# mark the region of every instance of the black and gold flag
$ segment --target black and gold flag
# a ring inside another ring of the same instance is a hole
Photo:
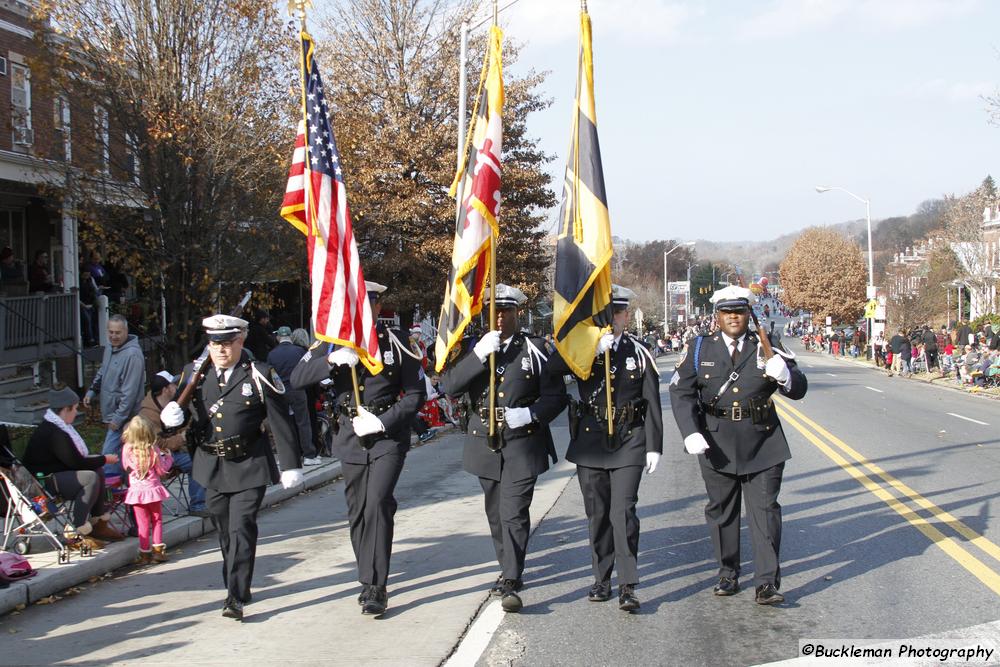
[[[610,324],[612,283],[610,269],[613,248],[596,122],[593,88],[593,65],[590,16],[583,10],[580,17],[581,40],[578,67],[578,76],[570,153],[566,170],[560,232],[557,240],[554,302],[553,306],[554,342],[560,354],[575,374],[584,379],[589,378],[601,329]]]

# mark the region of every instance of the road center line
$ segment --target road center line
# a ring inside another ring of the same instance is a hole
[[[961,419],[981,425],[988,426],[990,425],[988,423],[971,418],[967,417],[954,413],[949,412],[948,415]]]
[[[873,387],[867,386],[864,387],[874,392],[880,393],[884,393],[883,390],[878,389]]]
[[[954,516],[936,505],[877,465],[870,462],[848,445],[790,405],[786,399],[775,398],[777,405],[796,416],[872,473],[878,476],[890,486],[905,495],[922,508],[932,513],[953,530],[996,560],[1000,563],[1000,547],[976,532]]]
[[[826,374],[832,377],[837,377],[837,374],[827,372]]]
[[[926,536],[934,544],[997,594],[1000,595],[1000,576],[951,538],[945,535],[935,526],[919,515],[893,495],[877,482],[866,475],[855,465],[848,461],[830,446],[793,418],[790,413],[778,408],[780,416],[833,461],[839,465],[853,478]]]

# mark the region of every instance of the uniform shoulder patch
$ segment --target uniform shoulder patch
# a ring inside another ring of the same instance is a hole
[[[455,344],[452,348],[448,354],[447,359],[447,363],[455,362],[461,354],[463,349],[463,345],[459,344]]]
[[[689,350],[689,346],[685,346],[681,353],[681,354],[675,366],[675,368],[679,367],[685,360],[688,354]]]
[[[310,351],[314,350],[323,344],[323,341],[319,340],[316,340],[309,348]]]
[[[285,387],[281,379],[276,370],[273,367],[269,369],[269,378],[271,383],[275,389],[279,393],[285,393]]]

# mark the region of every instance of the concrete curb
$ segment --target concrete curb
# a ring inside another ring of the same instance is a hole
[[[118,543],[110,543],[91,557],[85,558],[75,555],[70,563],[61,565],[55,564],[39,568],[37,574],[24,582],[11,583],[8,588],[0,590],[0,614],[6,614],[19,606],[32,604],[45,597],[86,582],[92,577],[100,576],[131,564],[136,557],[138,546],[137,538],[128,538]],[[317,466],[306,468],[304,486],[286,490],[280,484],[268,487],[262,506],[266,509],[296,496],[305,491],[325,485],[341,475],[341,464],[337,459]],[[214,531],[211,519],[192,516],[182,516],[174,518],[164,518],[164,541],[168,547],[174,547]]]

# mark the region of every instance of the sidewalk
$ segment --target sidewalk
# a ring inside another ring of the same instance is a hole
[[[942,377],[935,373],[917,373],[907,376],[903,376],[897,373],[892,376],[902,379],[917,381],[969,395],[996,400],[1000,400],[1000,392],[996,391],[957,383],[952,376]],[[884,369],[875,366],[873,362],[864,359],[830,354],[825,352],[808,351],[809,353],[843,363],[848,363],[885,374]]]
[[[30,553],[27,557],[38,573],[24,582],[11,583],[7,589],[0,589],[0,615],[36,602],[131,564],[138,553],[138,539],[128,538],[118,543],[108,543],[106,547],[96,551],[89,557],[83,557],[73,551],[70,564],[58,564],[58,551],[50,550]],[[342,474],[339,460],[329,458],[323,464],[304,468],[305,486],[287,490],[279,485],[268,486],[262,508],[269,508],[308,490],[327,484]],[[169,550],[179,545],[215,531],[211,519],[185,515],[174,517],[165,513],[163,537]],[[46,542],[36,536],[31,542],[40,549]]]

